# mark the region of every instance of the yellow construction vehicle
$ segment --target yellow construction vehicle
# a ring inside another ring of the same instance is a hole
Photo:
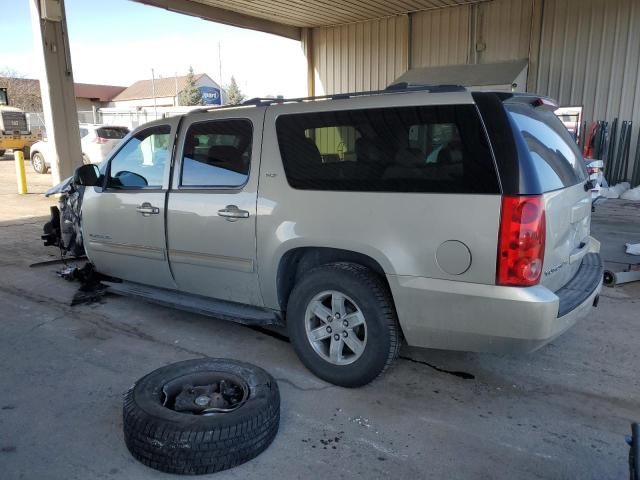
[[[18,108],[9,106],[9,100],[6,87],[0,89],[0,157],[4,155],[5,151],[9,149],[16,150],[23,150],[25,159],[30,159],[30,146],[43,138],[41,133],[32,133],[29,128],[25,113]]]

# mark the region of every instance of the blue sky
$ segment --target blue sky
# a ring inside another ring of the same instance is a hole
[[[156,75],[169,76],[185,74],[191,64],[197,73],[206,73],[219,82],[218,41],[221,45],[222,81],[225,85],[233,74],[245,93],[250,96],[278,95],[293,96],[306,96],[306,69],[304,56],[299,42],[267,34],[214,23],[125,0],[65,0],[75,82],[128,85],[137,80],[151,77],[151,68],[155,69]],[[0,42],[0,71],[8,68],[30,78],[38,78],[37,61],[33,51],[33,38],[28,0],[0,0],[0,26],[3,38],[12,40]]]

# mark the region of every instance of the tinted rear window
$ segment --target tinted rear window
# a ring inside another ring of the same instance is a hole
[[[538,174],[543,191],[551,191],[575,185],[586,180],[586,174],[583,160],[577,145],[561,121],[552,111],[535,108],[527,104],[512,103],[506,105],[507,110],[520,131],[527,145],[535,169]]]
[[[348,191],[470,193],[499,193],[499,188],[493,161],[477,111],[473,105],[408,107],[306,113],[280,116],[276,123],[279,145],[288,181],[291,186],[298,189]]]
[[[96,130],[97,136],[102,138],[109,139],[120,139],[125,137],[129,132],[128,128],[120,127],[101,127]]]

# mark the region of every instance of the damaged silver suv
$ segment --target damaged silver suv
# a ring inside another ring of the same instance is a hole
[[[122,281],[110,283],[111,290],[250,325],[284,325],[300,359],[317,376],[335,384],[353,388],[370,382],[395,360],[403,337],[410,346],[493,352],[532,352],[565,331],[596,304],[603,280],[598,241],[590,237],[590,186],[579,150],[553,111],[556,106],[548,99],[532,95],[468,92],[462,87],[411,87],[318,99],[277,100],[257,99],[239,107],[207,109],[146,124],[133,131],[101,166],[80,166],[47,227],[47,241],[78,255],[84,250],[97,271]]]

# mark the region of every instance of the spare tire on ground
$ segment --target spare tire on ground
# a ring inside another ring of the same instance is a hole
[[[206,358],[180,362],[163,367],[150,373],[137,381],[124,397],[123,419],[125,442],[132,455],[145,465],[161,471],[178,474],[207,474],[231,468],[256,457],[270,445],[278,431],[280,411],[280,399],[278,387],[274,378],[261,368],[243,362],[225,359]]]

